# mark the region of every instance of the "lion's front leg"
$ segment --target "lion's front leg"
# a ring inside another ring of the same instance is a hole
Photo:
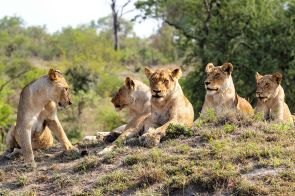
[[[22,126],[20,122],[20,124],[16,124],[16,134],[20,135],[19,136],[19,138],[18,142],[21,148],[24,158],[25,164],[27,164],[31,167],[35,168],[36,166],[36,164],[34,160],[34,156],[31,141],[31,137],[32,123],[21,123],[26,125],[27,126],[21,127]]]
[[[270,118],[269,114],[269,110],[263,103],[262,104],[260,100],[259,102],[258,100],[257,105],[255,109],[255,113],[257,114],[261,113],[263,116],[264,120],[268,120]]]
[[[153,147],[159,145],[161,139],[166,133],[166,131],[169,125],[175,121],[171,120],[169,121],[163,125],[157,128],[149,127],[147,131],[142,135],[140,139],[143,145],[147,147]]]
[[[278,122],[283,122],[284,120],[284,102],[280,103],[279,103],[273,106],[272,111],[271,117],[274,118],[272,119]]]
[[[73,146],[67,137],[57,117],[53,120],[47,120],[48,124],[47,124],[49,128],[56,136],[58,140],[62,145],[63,149],[66,151],[74,151],[78,152],[78,149]]]

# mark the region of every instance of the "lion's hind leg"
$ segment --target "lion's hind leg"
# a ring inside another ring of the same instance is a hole
[[[33,135],[32,142],[32,148],[35,149],[44,149],[49,148],[53,146],[53,137],[50,129],[46,126],[45,125],[44,129],[41,134],[36,133]]]

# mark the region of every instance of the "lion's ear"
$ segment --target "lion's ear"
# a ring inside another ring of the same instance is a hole
[[[257,72],[256,71],[255,78],[256,76],[256,81],[257,81],[263,77],[262,75]]]
[[[172,74],[172,76],[173,78],[178,80],[178,78],[179,80],[182,75],[182,73],[181,69],[177,68],[178,69],[174,69],[171,74]]]
[[[151,78],[150,77],[153,73],[151,70],[146,67],[145,68],[145,74],[147,78]]]
[[[48,76],[51,81],[57,80],[59,76],[58,74],[59,72],[58,71],[54,69],[50,69],[48,73]]]
[[[277,72],[276,72],[272,74],[272,78],[279,84],[280,84],[282,80],[282,76],[283,77],[281,73]]]
[[[205,71],[206,73],[210,73],[213,69],[215,67],[213,63],[208,63],[206,66]]]
[[[221,66],[222,68],[222,70],[228,74],[231,74],[233,70],[233,65],[230,63],[225,63]]]
[[[125,82],[125,86],[129,88],[130,89],[134,89],[135,88],[135,84],[133,80],[129,77],[126,77]]]

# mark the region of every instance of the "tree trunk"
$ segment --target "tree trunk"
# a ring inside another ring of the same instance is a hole
[[[119,48],[119,43],[118,34],[119,28],[118,13],[116,10],[116,0],[112,0],[111,8],[112,10],[113,22],[113,26],[114,42],[114,49],[116,52]]]

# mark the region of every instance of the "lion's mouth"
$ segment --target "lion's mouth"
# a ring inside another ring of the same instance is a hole
[[[161,98],[164,97],[157,94],[156,95],[152,95],[153,98]]]
[[[218,91],[218,88],[211,88],[207,87],[206,89],[209,91]]]
[[[265,100],[269,97],[258,96],[258,98],[262,100]]]
[[[126,104],[122,104],[124,105],[115,105],[115,109],[118,111],[120,111],[128,105]]]

